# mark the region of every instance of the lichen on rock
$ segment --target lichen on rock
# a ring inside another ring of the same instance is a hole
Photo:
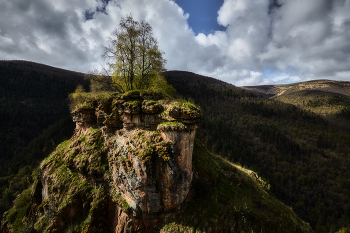
[[[140,213],[143,217],[150,216],[164,212],[175,211],[178,206],[184,201],[188,193],[192,176],[188,171],[181,169],[175,156],[174,149],[174,143],[163,139],[158,131],[148,131],[136,129],[129,131],[125,131],[117,133],[116,142],[109,152],[109,166],[114,186],[122,196],[126,199],[130,206],[135,205],[135,213]]]

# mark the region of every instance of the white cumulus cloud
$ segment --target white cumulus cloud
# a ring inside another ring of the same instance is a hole
[[[186,70],[220,79],[238,85],[254,85],[320,79],[350,80],[350,0],[279,0],[277,5],[272,6],[270,0],[225,0],[217,15],[218,23],[226,27],[225,31],[217,31],[207,35],[200,33],[196,36],[187,22],[189,16],[173,0],[112,0],[108,2],[99,0],[84,0],[80,1],[58,0],[54,1],[48,0],[0,0],[0,59],[5,60],[19,59],[33,61],[77,71],[86,72],[98,67],[103,61],[101,57],[102,45],[106,44],[106,39],[117,26],[121,18],[131,13],[136,20],[147,20],[150,24],[167,61],[166,68],[170,70]],[[267,68],[276,75],[272,76],[264,72]]]

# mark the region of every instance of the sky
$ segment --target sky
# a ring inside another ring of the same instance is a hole
[[[326,79],[350,81],[350,0],[78,0],[0,0],[0,60],[28,60],[74,71],[87,72],[97,69],[105,62],[101,56],[102,46],[107,44],[107,39],[118,26],[120,19],[130,14],[137,20],[146,20],[152,26],[154,37],[158,39],[159,48],[163,51],[167,69],[188,71],[222,80],[238,86],[291,83],[319,79]]]

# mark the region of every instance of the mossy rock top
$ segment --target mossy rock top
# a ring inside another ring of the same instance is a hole
[[[166,98],[166,95],[160,92],[158,92],[151,90],[132,90],[121,95],[120,99],[128,101],[128,100],[141,99],[154,100],[158,100]]]
[[[101,110],[108,112],[108,113],[113,112],[132,114],[137,114],[141,113],[148,114],[159,114],[162,119],[169,122],[173,121],[177,121],[180,119],[188,120],[199,119],[201,118],[201,112],[199,108],[193,104],[184,100],[174,99],[160,92],[149,90],[134,90],[123,94],[113,93],[83,93],[80,99],[81,103],[77,104],[72,112],[72,114],[94,110]]]
[[[179,132],[187,131],[188,129],[188,127],[184,125],[184,124],[180,122],[175,121],[173,122],[164,122],[158,125],[157,128],[158,131],[181,131]]]

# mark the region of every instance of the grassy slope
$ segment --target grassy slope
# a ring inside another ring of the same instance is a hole
[[[79,205],[79,215],[72,223],[64,227],[69,228],[64,232],[83,232],[84,229],[88,229],[92,221],[97,219],[102,223],[104,221],[99,219],[100,214],[96,216],[96,211],[102,208],[106,208],[103,202],[105,195],[104,188],[98,187],[93,188],[86,180],[83,173],[74,168],[69,169],[68,166],[72,166],[73,160],[82,166],[88,163],[86,170],[92,173],[97,183],[105,175],[106,166],[101,165],[105,162],[105,157],[103,143],[100,132],[96,129],[90,129],[88,133],[82,137],[71,140],[67,140],[61,143],[57,147],[52,153],[41,162],[41,167],[45,167],[46,171],[49,175],[52,183],[49,187],[50,196],[48,200],[41,200],[42,192],[41,188],[42,170],[38,169],[33,173],[34,183],[29,189],[23,191],[16,199],[13,206],[9,211],[5,212],[2,227],[6,226],[14,232],[55,232],[56,225],[61,219],[66,217],[66,209],[73,205]],[[99,229],[103,232],[109,226],[104,226]],[[97,232],[92,229],[91,232]],[[60,191],[52,191],[56,189]]]
[[[259,96],[245,90],[215,79],[198,75],[188,72],[168,71],[166,75],[168,82],[177,89],[179,97],[190,101],[201,107],[203,115],[197,134],[198,138],[212,151],[236,163],[244,164],[265,178],[271,185],[271,192],[286,204],[293,207],[294,211],[304,220],[308,222],[316,232],[334,232],[350,223],[349,203],[350,199],[350,173],[348,168],[350,164],[349,154],[350,148],[349,120],[342,118],[343,125],[293,105]]]
[[[284,205],[269,192],[263,180],[257,178],[255,173],[233,164],[222,158],[208,152],[197,139],[194,146],[193,159],[194,173],[193,188],[195,195],[183,211],[170,220],[163,228],[163,232],[185,232],[185,230],[189,230],[201,232],[273,232],[313,232],[310,226],[304,222],[293,212],[291,208]]]
[[[243,87],[246,89],[265,96],[287,103],[292,104],[306,110],[331,118],[346,117],[350,104],[350,82],[325,80],[314,80],[316,81],[311,81],[285,85],[271,85],[261,86]]]
[[[257,94],[260,94],[264,96],[270,96],[272,97],[304,90],[322,90],[320,89],[326,90],[329,92],[348,95],[350,94],[350,82],[343,81],[323,80],[315,80],[311,81],[308,81],[297,83],[290,84],[274,85],[249,86],[243,87],[244,89],[252,91]]]

